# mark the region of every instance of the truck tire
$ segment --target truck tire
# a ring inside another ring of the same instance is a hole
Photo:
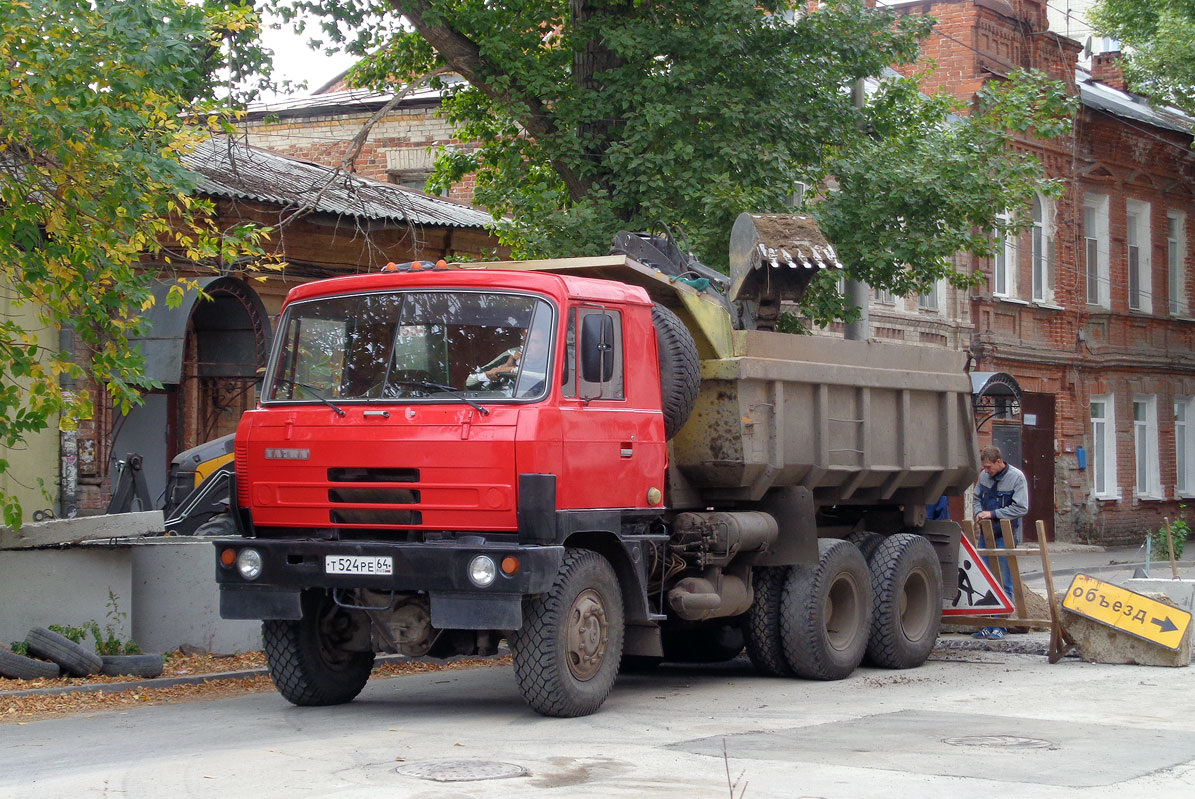
[[[31,658],[12,652],[6,648],[0,646],[0,677],[21,680],[30,680],[56,678],[60,673],[60,668],[56,663],[48,662]]]
[[[700,382],[700,365],[696,345],[691,334],[677,315],[665,306],[654,304],[652,310],[652,319],[657,335],[659,367],[666,438],[670,440],[680,429],[688,419],[696,403]]]
[[[539,714],[557,717],[578,717],[594,713],[608,697],[618,673],[624,639],[624,620],[622,598],[616,575],[607,560],[596,552],[569,548],[551,591],[525,599],[523,626],[510,640],[516,678],[525,701]]]
[[[782,594],[789,570],[788,566],[766,566],[755,568],[753,573],[754,601],[741,621],[748,655],[755,668],[764,675],[777,677],[792,677],[793,671],[786,659],[780,633],[780,611]]]
[[[63,672],[73,677],[85,677],[98,673],[102,667],[102,658],[94,652],[59,634],[42,627],[35,627],[29,631],[25,639],[31,654],[52,661],[60,666]]]
[[[790,567],[781,602],[781,638],[787,660],[796,676],[808,679],[835,680],[846,678],[859,665],[866,650],[870,631],[873,602],[870,573],[865,560],[856,545],[840,539],[819,539],[819,558],[817,566],[797,565]]]
[[[300,706],[322,706],[346,703],[355,698],[368,682],[374,660],[374,653],[346,651],[338,646],[347,636],[347,611],[335,605],[326,593],[317,590],[304,592],[301,599],[303,615],[299,620],[264,620],[262,626],[263,644],[270,674],[281,695],[293,704]]]
[[[856,545],[859,549],[865,560],[870,564],[873,556],[876,551],[885,540],[885,536],[878,533],[867,531],[857,531],[848,535],[845,540]]]
[[[662,643],[665,661],[685,663],[718,663],[732,660],[742,652],[745,644],[743,631],[739,623],[717,620],[692,629],[664,630],[662,634]]]
[[[214,515],[196,528],[192,535],[198,537],[208,536],[213,537],[233,537],[238,535],[235,524],[230,514],[226,513],[220,513]]]
[[[942,582],[941,569],[935,549],[929,541],[920,535],[906,533],[889,536],[876,551],[870,563],[871,583],[874,596],[873,617],[866,655],[869,664],[887,668],[904,669],[920,666],[928,659],[937,639],[940,627],[942,606]]]

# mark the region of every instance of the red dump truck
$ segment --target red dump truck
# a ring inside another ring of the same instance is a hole
[[[235,536],[215,541],[222,617],[261,620],[270,670],[282,696],[299,706],[349,702],[364,688],[376,652],[398,652],[414,658],[494,654],[508,641],[520,690],[532,709],[549,716],[589,715],[604,702],[620,668],[649,667],[662,659],[717,662],[747,651],[756,668],[770,675],[829,680],[847,677],[861,661],[901,669],[924,663],[937,636],[944,592],[954,593],[959,526],[925,519],[926,503],[964,491],[976,475],[970,382],[960,355],[938,349],[787,334],[772,331],[781,299],[798,296],[817,269],[838,265],[832,250],[808,218],[744,214],[732,238],[732,281],[705,269],[664,240],[626,234],[612,256],[437,268],[422,264],[299,285],[286,298],[257,408],[244,415],[235,438]]]

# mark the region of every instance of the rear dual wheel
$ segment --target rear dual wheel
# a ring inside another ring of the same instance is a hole
[[[914,534],[896,534],[882,540],[868,561],[874,598],[873,618],[865,657],[869,664],[888,668],[905,669],[919,666],[927,660],[936,642],[940,628],[942,604],[942,580],[940,564],[932,544],[922,536]]]

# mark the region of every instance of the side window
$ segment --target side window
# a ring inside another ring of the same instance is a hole
[[[583,307],[570,310],[568,320],[563,396],[586,399],[606,399],[625,400],[622,319],[621,312],[597,307]],[[612,363],[608,379],[595,381],[586,380],[583,371],[583,358],[579,351],[586,343],[583,333],[587,328],[591,331],[604,327],[612,333],[609,343]],[[610,320],[607,325],[599,325],[596,320],[586,325],[586,318],[604,315]]]

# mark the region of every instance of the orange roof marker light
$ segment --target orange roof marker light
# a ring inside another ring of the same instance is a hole
[[[439,268],[448,268],[446,264],[442,267],[439,264],[445,264],[443,260],[434,265],[429,261],[424,260],[399,263],[389,262],[379,270],[384,273],[391,272],[415,272]]]

